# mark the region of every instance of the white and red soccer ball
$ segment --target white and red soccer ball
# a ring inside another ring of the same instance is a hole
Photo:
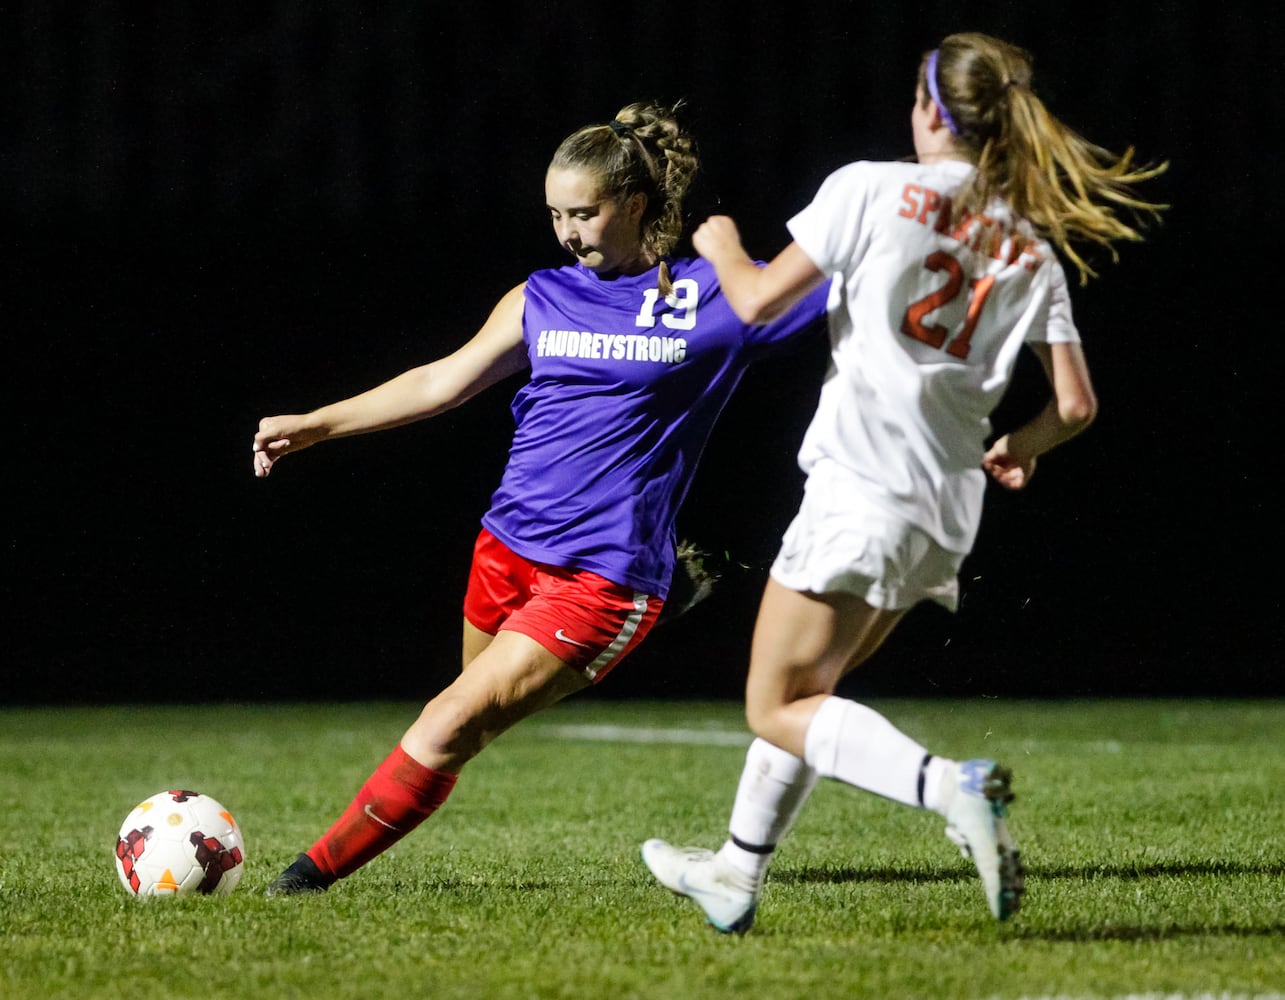
[[[157,793],[136,806],[121,825],[115,852],[117,873],[126,890],[134,896],[174,895],[187,893],[228,894],[237,886],[243,871],[245,856],[242,835],[234,818],[224,806],[210,796],[191,791],[176,790]]]

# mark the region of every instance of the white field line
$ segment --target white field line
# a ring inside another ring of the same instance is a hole
[[[753,737],[748,732],[729,730],[633,726],[610,724],[548,724],[534,723],[523,726],[523,732],[550,738],[606,742],[691,745],[748,746]],[[1118,740],[1059,741],[1025,740],[1017,744],[1017,749],[1027,752],[1043,752],[1053,747],[1060,753],[1072,748],[1081,753],[1119,754],[1138,749]],[[1247,1000],[1248,995],[1209,994],[1174,994],[1122,995],[1109,1000]],[[1213,744],[1184,744],[1184,751],[1221,750],[1224,746]],[[1285,1000],[1285,993],[1253,995],[1253,1000]],[[1069,997],[1042,997],[1023,1000],[1073,1000]]]
[[[605,725],[552,725],[532,727],[532,731],[558,739],[622,743],[697,745],[745,747],[753,740],[749,733],[723,730],[709,730],[681,728],[640,727],[603,724]]]
[[[747,747],[752,739],[752,735],[745,731],[667,727],[632,726],[612,724],[549,724],[533,723],[523,728],[523,732],[548,738],[600,742]],[[1042,752],[1053,746],[1060,752],[1074,746],[1078,752],[1114,755],[1126,752],[1127,745],[1117,740],[1059,741],[1052,743],[1039,740],[1025,740],[1017,746],[1027,753]],[[1251,995],[1200,993],[1196,994],[1168,994],[1122,995],[1108,1000],[1251,1000]],[[1285,993],[1252,995],[1252,1000],[1285,1000]],[[1074,1000],[1070,997],[1041,997],[1022,1000]],[[1199,745],[1184,745],[1184,751],[1199,750]],[[1211,743],[1208,750],[1220,749]]]

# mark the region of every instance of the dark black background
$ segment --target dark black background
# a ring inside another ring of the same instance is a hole
[[[286,461],[268,482],[251,477],[250,441],[260,416],[319,406],[451,350],[474,332],[498,297],[533,269],[561,263],[543,208],[543,167],[563,135],[636,99],[685,100],[706,170],[690,206],[695,219],[716,209],[737,217],[751,251],[767,258],[785,243],[785,224],[830,170],[852,159],[907,155],[914,67],[920,54],[951,30],[990,30],[1035,52],[1037,90],[1066,122],[1101,144],[1173,164],[1146,193],[1174,205],[1164,222],[1073,297],[1103,406],[1092,431],[1047,460],[1028,492],[991,495],[958,615],[921,607],[852,683],[865,693],[1034,696],[1283,694],[1275,419],[1281,336],[1274,301],[1282,108],[1277,14],[1234,15],[1199,4],[1118,5],[1102,14],[1068,2],[976,4],[718,3],[679,5],[272,2],[233,10],[193,3],[92,7],[30,2],[10,5],[2,43],[7,76],[2,179],[7,281],[3,313],[10,386],[6,702],[393,697],[430,695],[458,668],[459,606],[472,538],[505,459],[512,382],[430,423],[331,444]],[[739,696],[756,598],[801,486],[793,455],[815,398],[824,360],[820,342],[749,376],[715,434],[679,527],[728,562],[721,592],[650,641],[600,689],[599,697]],[[996,424],[1023,417],[1042,400],[1037,375],[1024,365]]]

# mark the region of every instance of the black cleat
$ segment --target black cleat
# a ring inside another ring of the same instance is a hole
[[[316,894],[325,892],[335,880],[324,874],[306,854],[301,853],[294,862],[281,873],[264,891],[267,896],[278,896]]]

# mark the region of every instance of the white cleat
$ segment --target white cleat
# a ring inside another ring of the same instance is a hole
[[[658,881],[673,892],[691,899],[705,912],[708,922],[720,932],[742,934],[749,930],[755,918],[758,893],[744,887],[745,877],[734,871],[713,852],[699,848],[673,846],[660,839],[650,839],[642,845],[642,859]]]
[[[947,822],[946,834],[976,865],[991,912],[998,920],[1005,920],[1019,911],[1024,888],[1024,876],[1019,852],[1007,828],[1007,804],[1013,800],[1011,771],[990,760],[974,759],[959,764],[956,787],[945,811]]]

